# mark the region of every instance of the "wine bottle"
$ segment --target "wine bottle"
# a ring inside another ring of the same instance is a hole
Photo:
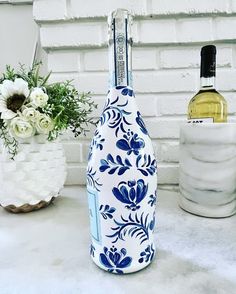
[[[188,116],[189,122],[213,122],[218,123],[227,121],[227,103],[223,96],[216,91],[215,86],[216,52],[216,47],[213,45],[208,45],[201,48],[201,65],[200,76],[201,86],[199,92],[193,97],[189,103],[188,110]]]
[[[90,219],[91,241],[91,248],[90,253],[93,260],[99,267],[109,272],[121,274],[138,271],[151,263],[155,254],[155,246],[153,238],[153,233],[155,222],[155,211],[157,192],[156,162],[150,137],[136,104],[134,92],[132,88],[131,55],[131,47],[132,43],[131,32],[132,17],[127,10],[119,9],[111,13],[108,20],[109,36],[109,89],[104,108],[90,147],[88,160],[87,175],[87,185]]]

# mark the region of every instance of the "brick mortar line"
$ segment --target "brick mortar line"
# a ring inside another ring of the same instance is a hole
[[[193,13],[195,14],[188,13],[166,14],[158,14],[140,15],[136,14],[134,17],[134,21],[147,20],[161,20],[165,19],[178,20],[182,18],[189,19],[193,18],[210,17],[214,18],[217,17],[232,17],[236,16],[236,12],[218,12],[220,13],[215,12],[211,13],[209,12],[205,13],[201,12],[199,13]],[[46,20],[35,19],[36,24],[37,23],[44,24],[75,23],[75,22],[79,23],[92,22],[106,22],[107,16],[102,16],[80,17],[75,17],[77,16],[69,18],[53,19],[44,19]]]
[[[160,47],[177,46],[183,46],[190,47],[191,45],[198,46],[196,45],[202,46],[205,44],[213,43],[216,44],[221,44],[221,43],[226,45],[230,44],[231,45],[235,45],[235,42],[236,38],[232,39],[222,39],[206,41],[198,41],[188,42],[190,41],[182,42],[171,42],[149,43],[145,43],[137,42],[139,43],[134,43],[133,47],[138,48],[142,47],[143,48],[153,47],[158,45],[159,49]],[[43,49],[48,53],[51,51],[70,50],[74,50],[79,49],[83,50],[94,49],[101,49],[106,48],[108,47],[106,43],[102,43],[98,45],[89,44],[83,45],[77,45],[73,46],[69,45],[69,46],[65,45],[59,46],[58,45],[52,46],[43,46]]]

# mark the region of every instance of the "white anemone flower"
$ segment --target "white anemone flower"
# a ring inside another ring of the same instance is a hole
[[[0,110],[1,118],[4,119],[10,119],[14,118],[17,114],[17,111],[20,110],[26,99],[29,95],[29,91],[28,84],[27,82],[20,78],[16,78],[14,82],[10,80],[4,80],[2,84],[0,84]]]

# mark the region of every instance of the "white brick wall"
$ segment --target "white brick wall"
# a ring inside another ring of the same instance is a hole
[[[42,45],[47,52],[48,60],[48,69],[53,71],[52,80],[56,81],[74,78],[74,83],[80,91],[92,91],[94,100],[98,105],[98,109],[92,114],[96,117],[100,115],[103,105],[107,88],[108,70],[107,49],[106,45],[107,33],[106,17],[110,10],[121,7],[131,10],[135,14],[133,29],[134,42],[133,55],[134,83],[138,105],[143,115],[153,141],[154,146],[159,165],[159,184],[178,184],[178,146],[179,126],[186,118],[186,111],[188,102],[198,88],[199,82],[199,75],[200,47],[205,44],[212,43],[217,45],[217,87],[227,99],[229,108],[230,120],[235,120],[234,116],[236,112],[236,29],[236,0],[230,0],[140,0],[102,0],[98,1],[86,0],[34,0],[34,18],[39,25]],[[84,184],[88,144],[92,135],[92,131],[87,137],[78,140],[65,136],[64,144],[68,162],[68,175],[67,184]]]

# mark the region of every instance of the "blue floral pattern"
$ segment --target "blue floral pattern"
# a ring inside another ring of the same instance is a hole
[[[144,122],[139,111],[137,113],[136,121],[139,126],[141,131],[146,135],[148,135],[148,131],[147,130]]]
[[[128,236],[139,239],[140,241],[140,245],[144,242],[148,240],[149,240],[149,230],[153,231],[153,230],[155,223],[155,216],[149,223],[148,218],[149,214],[147,214],[144,218],[144,213],[142,213],[140,217],[139,217],[136,212],[135,216],[129,215],[128,219],[125,219],[122,215],[121,218],[122,221],[119,222],[115,220],[114,221],[117,226],[111,229],[116,232],[110,235],[106,236],[115,239],[111,243],[116,243],[119,239],[124,241],[124,237],[128,235]]]
[[[127,256],[127,252],[125,248],[122,248],[119,252],[113,245],[110,249],[109,251],[107,247],[104,247],[104,250],[103,248],[104,253],[101,253],[100,256],[100,261],[103,266],[110,272],[114,272],[119,274],[123,274],[123,269],[128,267],[131,265],[132,259],[131,257]]]
[[[151,207],[155,206],[157,201],[157,192],[156,190],[154,195],[150,195],[149,198],[148,205],[149,203]]]
[[[153,175],[156,173],[157,168],[157,164],[155,158],[152,158],[151,155],[146,155],[148,154],[141,155],[141,154],[137,156],[136,162],[136,166],[138,169],[144,176]]]
[[[108,206],[110,205],[101,205],[99,209],[103,218],[105,219],[109,219],[107,218],[112,219],[113,217],[113,213],[117,210],[113,207]]]
[[[109,272],[121,274],[131,272],[137,268],[140,269],[153,260],[155,253],[155,248],[153,242],[153,234],[155,223],[155,208],[157,197],[155,186],[157,166],[153,151],[145,124],[140,113],[135,106],[134,92],[130,87],[118,86],[110,90],[106,101],[105,106],[89,150],[89,162],[87,170],[87,179],[88,191],[94,192],[92,196],[89,194],[89,202],[94,209],[94,214],[91,215],[91,230],[103,238],[98,240],[94,238],[90,249],[90,253],[94,261]],[[138,246],[140,250],[134,254],[130,248]]]
[[[151,262],[153,259],[155,254],[155,250],[153,244],[149,245],[148,245],[145,250],[140,253],[140,257],[138,261],[140,263],[146,262],[144,263]]]
[[[92,154],[94,147],[99,150],[103,150],[103,145],[105,141],[105,138],[102,138],[101,134],[99,133],[98,129],[96,129],[94,135],[93,139],[90,145],[88,155],[88,162],[91,159],[92,155]]]
[[[132,153],[132,152],[136,155],[138,155],[140,150],[141,149],[145,147],[145,143],[143,139],[138,136],[139,135],[129,130],[128,131],[128,132],[123,135],[123,139],[118,140],[116,144],[117,147],[122,150],[127,151],[127,155],[133,154]]]
[[[117,155],[115,159],[109,152],[106,159],[101,159],[100,162],[100,166],[99,168],[100,172],[106,172],[104,171],[108,170],[108,174],[113,175],[116,171],[119,176],[123,174],[132,167],[132,165],[128,158],[122,159],[120,155]],[[153,175],[156,173],[157,167],[156,160],[149,155],[145,154],[143,155],[139,154],[136,159],[136,164],[137,170],[141,172],[144,176]]]
[[[136,180],[125,182],[123,181],[119,183],[118,187],[114,187],[112,190],[113,193],[116,198],[117,199],[123,203],[127,204],[125,207],[133,211],[135,211],[140,208],[140,207],[139,203],[144,199],[147,194],[148,188],[148,183],[146,186],[143,179],[139,179],[138,181],[134,181]]]
[[[125,130],[124,126],[126,125],[130,125],[132,124],[127,121],[126,116],[127,116],[131,114],[131,112],[126,111],[125,108],[128,103],[128,99],[125,103],[116,105],[119,99],[119,95],[112,103],[108,97],[107,103],[104,108],[100,121],[100,125],[102,126],[106,123],[109,128],[114,128],[116,137],[118,136],[118,132],[120,131],[125,132]]]
[[[88,167],[87,172],[87,185],[95,189],[100,192],[100,188],[102,185],[103,184],[99,183],[99,178],[96,178],[96,172],[95,170],[94,172],[92,167]]]
[[[122,160],[121,156],[117,155],[115,159],[113,157],[111,154],[108,154],[106,159],[101,159],[100,164],[100,169],[99,167],[100,172],[104,172],[107,170],[108,170],[108,174],[113,175],[116,171],[118,175],[121,175],[125,173],[132,166],[129,160],[127,159]]]
[[[131,97],[134,96],[134,93],[132,89],[124,86],[116,86],[116,89],[119,90],[121,89],[121,94],[125,96],[127,96],[127,95]]]

